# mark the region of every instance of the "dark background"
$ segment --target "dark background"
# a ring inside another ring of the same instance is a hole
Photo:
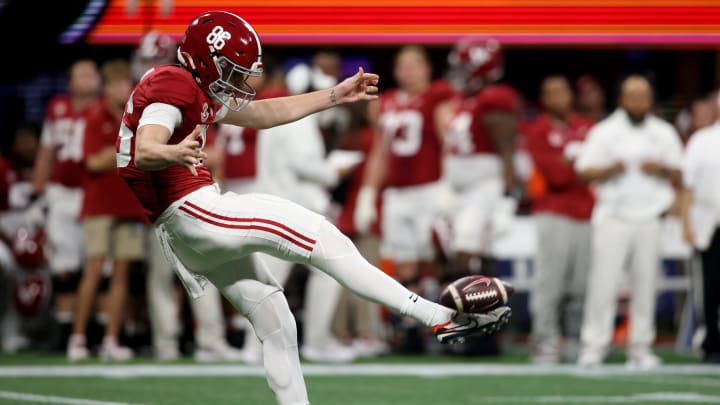
[[[661,47],[647,48],[617,44],[607,44],[602,46],[559,46],[542,48],[516,45],[506,47],[506,74],[503,81],[515,86],[530,103],[536,99],[540,80],[550,74],[565,74],[572,80],[583,74],[591,74],[599,80],[608,93],[608,109],[613,107],[619,81],[629,73],[640,73],[649,76],[655,85],[657,102],[664,117],[672,120],[677,111],[687,105],[693,98],[702,96],[715,89],[720,82],[718,75],[718,51],[709,47],[683,48]],[[82,38],[74,45],[61,44],[59,39],[62,33],[75,23],[90,1],[38,1],[0,0],[0,37],[2,41],[0,62],[0,137],[4,140],[17,124],[25,120],[37,121],[42,118],[45,104],[50,97],[65,90],[65,71],[71,62],[81,57],[89,57],[100,63],[110,58],[129,57],[135,45],[87,45]],[[340,44],[330,44],[324,48],[338,50],[343,56],[369,60],[369,68],[381,75],[381,89],[393,87],[392,58],[400,44],[390,45],[344,46]],[[287,46],[269,45],[264,48],[264,53],[287,58],[306,57],[319,50],[319,46]],[[443,74],[449,45],[430,45],[429,50],[438,77]]]

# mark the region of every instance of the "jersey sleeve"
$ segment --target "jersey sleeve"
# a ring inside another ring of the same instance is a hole
[[[520,108],[519,98],[517,92],[509,86],[503,85],[494,85],[487,88],[482,94],[482,98],[480,104],[484,112],[493,111],[517,112]]]
[[[452,97],[455,93],[450,84],[447,80],[441,79],[434,82],[432,86],[432,91],[433,97],[436,102],[440,102]]]

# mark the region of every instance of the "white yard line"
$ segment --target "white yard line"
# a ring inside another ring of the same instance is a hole
[[[27,393],[0,390],[0,399],[7,399],[17,401],[22,401],[72,405],[133,405],[125,402],[120,402],[102,401],[70,397],[52,396]]]
[[[601,375],[591,376],[587,375],[585,376],[578,376],[576,377],[591,379],[613,380],[627,382],[636,382],[650,384],[654,384],[666,386],[672,385],[684,387],[720,388],[720,381],[716,378],[706,378],[688,375],[674,375],[671,377],[656,375],[622,376],[622,377],[607,375]]]
[[[608,365],[592,369],[584,369],[573,365],[551,366],[522,365],[472,364],[358,364],[336,365],[304,364],[303,369],[305,376],[398,376],[421,377],[478,376],[525,376],[532,375],[596,377],[686,375],[690,376],[701,375],[720,376],[720,367],[700,365],[667,365],[651,370],[640,371],[627,369],[622,365]],[[134,365],[73,365],[37,366],[0,366],[0,378],[25,377],[93,377],[126,378],[152,376],[160,377],[229,376],[264,376],[264,369],[258,366],[236,365],[175,365],[138,364]]]
[[[690,392],[652,392],[627,395],[604,396],[600,395],[587,395],[589,396],[575,395],[570,396],[562,395],[520,396],[509,396],[483,397],[483,400],[492,403],[544,403],[556,404],[569,403],[590,403],[597,404],[620,403],[670,403],[674,404],[685,403],[703,403],[720,404],[720,396],[707,395]]]

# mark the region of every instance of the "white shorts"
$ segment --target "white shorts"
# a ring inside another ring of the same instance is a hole
[[[430,260],[435,256],[435,250],[432,241],[432,227],[439,213],[441,193],[439,183],[432,183],[423,185],[399,188],[388,188],[383,193],[381,252],[382,256],[400,262]]]
[[[47,243],[46,252],[49,266],[54,274],[77,271],[83,267],[85,256],[84,233],[79,218],[83,197],[83,190],[79,188],[68,188],[58,184],[48,184],[46,191],[48,210],[46,227]]]
[[[494,230],[493,223],[498,214],[497,208],[502,196],[502,180],[486,180],[456,194],[454,208],[451,215],[452,229],[452,238],[451,249],[455,252],[464,252],[476,254],[489,254]]]
[[[271,195],[255,193],[242,195],[231,192],[221,194],[215,186],[208,186],[195,191],[173,204],[161,215],[156,224],[163,227],[172,251],[187,269],[200,275],[230,267],[239,272],[238,277],[257,279],[249,254],[256,252],[263,252],[287,261],[307,264],[314,248],[320,227],[325,218],[290,201]]]

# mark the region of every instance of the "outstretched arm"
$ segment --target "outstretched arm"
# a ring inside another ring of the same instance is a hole
[[[236,112],[231,111],[218,122],[260,129],[268,128],[295,121],[306,116],[335,106],[340,104],[349,103],[361,100],[376,100],[378,90],[376,86],[379,79],[378,75],[371,73],[366,73],[360,67],[358,73],[331,88],[298,95],[254,101],[241,110]]]

